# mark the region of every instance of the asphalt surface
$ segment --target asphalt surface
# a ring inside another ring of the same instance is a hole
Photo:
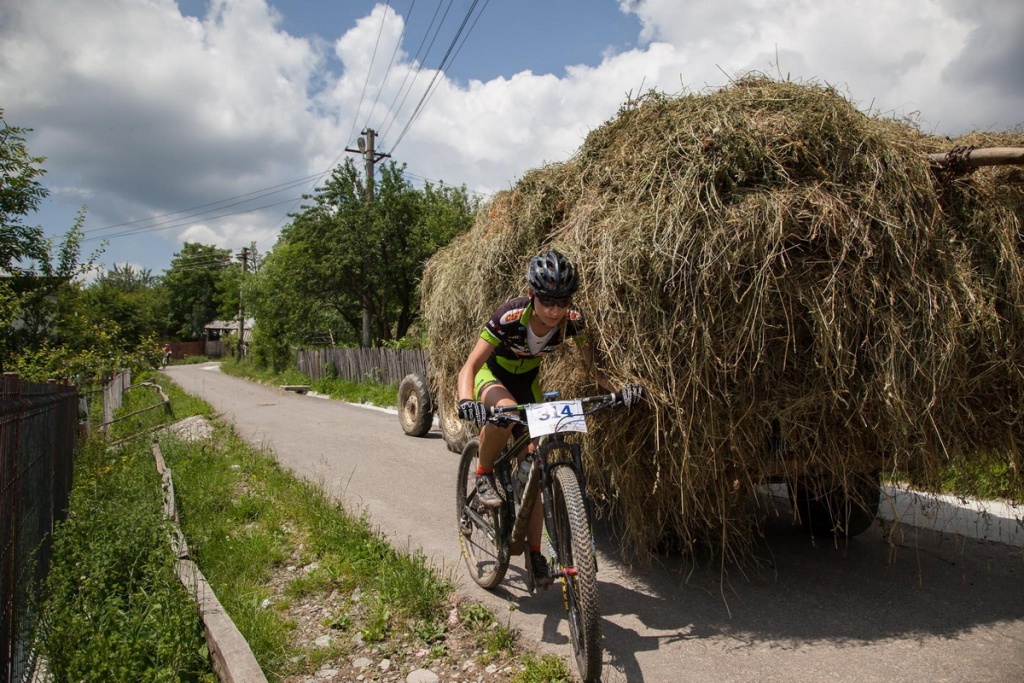
[[[839,548],[815,541],[792,523],[786,504],[781,502],[777,519],[768,523],[764,540],[750,550],[761,562],[750,568],[695,566],[684,557],[663,556],[651,567],[627,567],[610,532],[598,525],[599,591],[605,652],[603,681],[802,682],[847,681],[851,682],[1024,683],[1024,550],[900,525],[887,541],[876,527]],[[464,571],[457,538],[454,496],[457,461],[436,430],[419,440],[404,435],[394,414],[335,401],[290,393],[223,375],[210,366],[170,366],[165,372],[185,390],[210,402],[250,443],[267,447],[287,469],[318,483],[355,510],[365,510],[396,547],[422,550],[436,565],[453,572],[464,594],[487,604],[545,650],[572,660],[560,591],[550,590],[531,596],[526,593],[521,558],[516,558],[501,587],[491,593],[475,586]]]

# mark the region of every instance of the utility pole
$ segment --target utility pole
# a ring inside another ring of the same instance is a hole
[[[242,276],[239,287],[239,311],[238,313],[239,323],[238,327],[239,333],[237,352],[237,359],[241,361],[244,354],[244,328],[245,324],[243,300],[243,293],[244,280],[248,265],[249,251],[249,247],[243,247],[240,255]]]
[[[367,128],[362,133],[363,137],[358,138],[358,149],[347,148],[345,151],[362,154],[365,162],[366,190],[367,202],[372,204],[374,200],[374,164],[381,159],[390,157],[390,154],[379,153],[375,152],[375,140],[376,134],[374,130]],[[369,348],[371,344],[370,323],[370,298],[369,293],[364,291],[362,306],[362,348]]]

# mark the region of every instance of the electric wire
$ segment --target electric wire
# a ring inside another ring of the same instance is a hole
[[[416,0],[412,0],[408,12],[404,18],[402,30],[394,49],[384,76],[381,81],[366,121],[363,128],[368,128],[370,119],[375,111],[385,84],[391,72],[395,58],[401,46]]]
[[[351,140],[358,122],[363,100],[365,95],[366,88],[371,75],[381,37],[388,12],[390,0],[386,0],[379,29],[372,56],[369,64],[358,104],[353,117],[353,122],[347,140]]]
[[[412,81],[402,97],[402,100],[397,109],[394,106],[394,99],[389,109],[391,116],[391,120],[384,132],[380,135],[382,139],[390,131],[391,127],[398,118],[399,114],[404,107],[406,100],[413,89],[420,73],[438,36],[454,0],[448,0],[447,6],[436,29],[422,60],[417,62],[417,66],[414,73]],[[424,39],[429,35],[430,29],[433,25],[433,20],[424,37]],[[401,92],[401,87],[395,97],[396,101]],[[438,11],[443,1],[439,0]],[[435,10],[435,18],[436,16],[437,10]],[[406,77],[409,77],[407,71]],[[403,79],[403,87],[405,81]]]
[[[91,237],[84,239],[82,243],[119,237],[135,235],[175,228],[186,227],[203,223],[209,220],[215,220],[241,214],[258,211],[289,203],[294,201],[292,209],[284,214],[278,222],[253,242],[256,246],[273,233],[281,223],[294,209],[302,200],[304,196],[254,207],[239,211],[223,213],[212,213],[231,207],[240,205],[299,186],[309,180],[314,179],[310,187],[315,187],[318,182],[334,168],[345,151],[341,151],[336,158],[333,164],[323,172],[277,185],[221,200],[142,219],[90,229],[83,232],[92,233],[115,229],[120,227],[137,226],[130,229],[105,235],[101,237]],[[451,60],[448,60],[453,48],[463,31],[479,0],[474,0],[462,22],[452,42],[449,46],[432,80],[394,146],[400,142],[428,99],[439,74],[446,64],[450,65],[458,55],[480,17],[489,0],[485,0],[484,6],[477,15]],[[438,36],[451,7],[453,0],[449,0],[448,4],[423,57],[424,62],[419,62],[412,83],[406,92],[397,111],[392,115],[388,130],[397,118],[408,96],[415,84],[416,79]],[[390,5],[388,1],[378,34],[370,67],[367,73],[356,114],[350,134],[354,129],[363,100],[382,32],[387,9]],[[435,22],[443,0],[439,0],[438,6],[416,53],[417,59]],[[385,81],[393,65],[394,59],[401,44],[401,35],[384,77]],[[384,84],[383,79],[370,111],[371,116],[376,107]],[[409,75],[408,71],[392,102],[392,108],[400,93]],[[182,215],[171,221],[163,223],[155,222],[160,219],[175,216],[180,214],[191,214]],[[429,182],[443,183],[411,174],[407,174],[413,177],[418,177]],[[250,197],[249,199],[228,204],[223,203]],[[412,0],[409,15],[416,1]],[[149,225],[138,225],[147,222],[153,223]],[[403,27],[402,37],[406,31]],[[212,209],[207,207],[217,207]],[[189,220],[193,218],[198,220]]]
[[[448,58],[452,53],[459,39],[479,1],[480,0],[473,0],[473,1],[462,22],[446,53],[427,88],[395,143],[391,147],[390,153],[393,153],[408,131],[413,123],[422,111],[423,106],[431,94],[438,77],[449,64]],[[470,32],[466,32],[467,39]],[[472,25],[475,26],[476,20]]]
[[[178,210],[145,218],[83,230],[83,233],[88,234],[121,227],[125,227],[149,221],[154,221],[176,215],[196,211],[246,197],[250,197],[249,202],[269,195],[278,193],[302,184],[309,180],[319,176],[312,175],[263,188],[247,193],[188,208]],[[245,202],[237,202],[227,206],[235,206]],[[222,206],[217,209],[209,209],[213,211],[228,207]],[[194,215],[200,215],[206,211]]]
[[[191,220],[192,217],[184,218],[180,221],[149,227],[132,229],[97,237],[83,238],[82,243],[94,242],[113,238],[161,231],[174,228],[190,226],[221,218],[249,213],[290,203],[294,201],[301,201],[301,196],[298,200],[288,199],[242,210],[206,216],[199,220]]]

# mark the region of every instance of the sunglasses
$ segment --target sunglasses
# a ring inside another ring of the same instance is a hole
[[[548,308],[566,308],[570,305],[571,297],[556,298],[537,294],[536,298],[539,303]]]

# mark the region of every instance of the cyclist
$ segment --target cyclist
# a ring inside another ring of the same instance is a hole
[[[487,421],[487,408],[541,402],[543,397],[537,379],[542,358],[556,349],[568,338],[584,339],[584,317],[570,303],[579,286],[577,269],[559,251],[551,250],[532,257],[526,273],[527,295],[506,301],[492,314],[458,376],[459,418],[474,422],[481,428],[476,486],[477,499],[485,507],[496,508],[503,504],[494,484],[493,463],[509,439],[511,427],[503,427]],[[542,505],[535,505],[527,534],[532,572],[537,586],[551,585],[547,561],[540,549],[543,524]],[[580,346],[584,362],[598,384],[609,392],[615,391],[605,375],[595,366],[593,345],[585,340]],[[640,400],[640,386],[628,384],[619,392],[627,408]]]

